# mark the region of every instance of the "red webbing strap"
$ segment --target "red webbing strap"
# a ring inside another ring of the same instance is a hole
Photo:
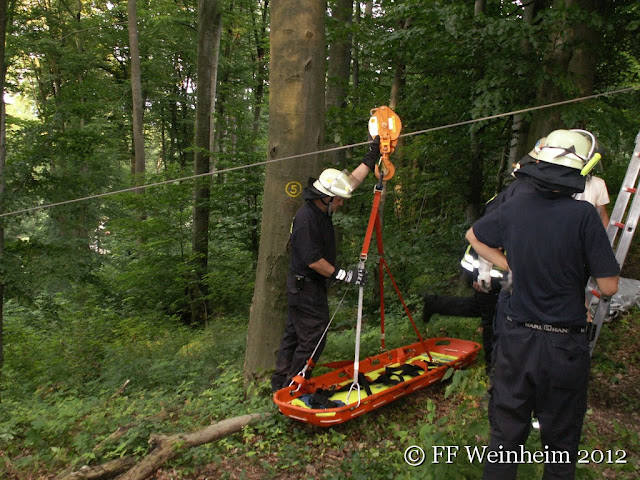
[[[380,325],[381,331],[381,349],[383,352],[386,348],[385,335],[385,313],[384,290],[384,280],[383,263],[383,259],[384,258],[380,257],[379,264],[379,279],[380,301],[380,317],[381,321]]]
[[[380,199],[382,190],[378,190],[376,187],[374,195],[374,199],[372,207],[364,240],[362,249],[361,254],[365,258],[367,256],[373,231],[378,214]]]
[[[380,308],[381,314],[381,349],[385,350],[385,318],[384,287],[384,271],[385,269],[409,319],[420,342],[424,344],[424,340],[418,329],[406,304],[398,287],[384,258],[384,250],[382,238],[382,231],[379,213],[379,206],[382,190],[377,188],[375,190],[373,203],[363,244],[361,255],[361,262],[367,257],[374,228],[375,227],[378,252],[380,258],[379,263]],[[432,358],[425,344],[425,351],[431,362]]]
[[[385,321],[385,312],[384,289],[384,273],[383,269],[384,255],[384,250],[382,238],[382,230],[380,218],[378,214],[375,219],[376,236],[379,259],[379,270],[378,274],[379,282],[380,309],[381,349],[383,352],[386,348]]]
[[[381,263],[383,264],[386,271],[400,300],[407,315],[410,320],[414,330],[419,340],[425,347],[425,351],[428,356],[430,361],[434,361],[433,360],[430,353],[426,347],[424,340],[417,327],[407,306],[397,285],[385,260],[381,256]]]

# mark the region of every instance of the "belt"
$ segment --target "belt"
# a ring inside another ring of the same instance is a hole
[[[513,324],[518,326],[541,331],[554,333],[569,334],[582,334],[586,333],[588,327],[566,326],[558,326],[549,324],[545,324],[533,322],[527,322],[521,323],[513,321],[511,317],[507,316],[507,320]]]

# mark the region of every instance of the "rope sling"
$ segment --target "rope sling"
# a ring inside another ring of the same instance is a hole
[[[376,233],[376,240],[379,259],[378,272],[380,295],[381,337],[381,351],[386,351],[385,330],[384,273],[388,276],[420,343],[424,345],[429,362],[434,362],[427,348],[416,324],[385,259],[380,214],[381,195],[385,187],[385,182],[393,177],[395,170],[389,158],[395,147],[401,128],[401,123],[399,118],[389,107],[383,106],[371,111],[372,115],[369,125],[369,132],[372,137],[380,136],[380,147],[381,157],[375,170],[379,179],[374,189],[374,196],[370,214],[361,252],[359,258],[359,268],[364,269],[367,260],[374,229]],[[356,326],[353,382],[349,388],[347,396],[347,404],[352,392],[358,391],[358,405],[360,404],[362,387],[368,390],[368,383],[365,377],[359,373],[364,286],[360,284],[358,294],[358,305]],[[332,322],[346,295],[347,290],[340,301],[312,354],[298,375],[294,376],[290,385],[297,384],[296,393],[306,381],[305,373],[314,366],[313,357],[325,337]],[[335,362],[326,366],[338,366]],[[338,362],[342,365],[349,362]]]

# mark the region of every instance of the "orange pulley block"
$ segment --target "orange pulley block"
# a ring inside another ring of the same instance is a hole
[[[394,176],[395,168],[389,157],[393,152],[399,138],[402,125],[400,118],[388,106],[382,106],[371,110],[371,117],[369,121],[369,132],[372,138],[378,135],[380,136],[380,151],[382,159],[381,169],[382,169],[383,180],[388,180]],[[375,173],[376,177],[380,178],[380,167],[376,166]]]

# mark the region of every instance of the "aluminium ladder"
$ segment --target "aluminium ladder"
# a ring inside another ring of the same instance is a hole
[[[610,218],[607,233],[609,240],[621,269],[629,249],[640,213],[640,197],[638,193],[638,176],[640,169],[640,131],[636,137],[634,150],[622,185]],[[592,317],[592,321],[588,327],[588,331],[591,356],[605,319],[609,313],[610,297],[601,294],[597,289],[595,278],[590,278],[586,288],[587,305],[595,304],[595,311]]]

